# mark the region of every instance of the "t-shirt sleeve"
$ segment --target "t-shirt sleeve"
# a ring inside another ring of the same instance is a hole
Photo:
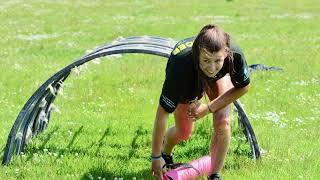
[[[242,53],[234,53],[234,60],[233,58],[234,69],[231,73],[230,71],[231,80],[234,86],[234,87],[238,88],[243,87],[249,84],[250,82],[250,78],[248,68],[245,57],[244,56]]]
[[[161,106],[165,109],[166,112],[171,113],[175,110],[177,105],[180,98],[179,94],[179,88],[177,85],[179,80],[179,76],[176,74],[176,70],[173,69],[177,67],[172,63],[176,63],[171,59],[169,58],[166,69],[166,77],[162,88],[162,92],[160,96],[159,102]]]

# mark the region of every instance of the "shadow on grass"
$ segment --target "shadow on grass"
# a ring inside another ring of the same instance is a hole
[[[57,132],[59,128],[59,126],[56,126],[52,129],[54,130],[52,130],[48,133],[43,141],[42,145],[40,147],[42,150],[51,138],[52,138],[53,134]]]
[[[30,161],[32,159],[34,151],[35,152],[42,151],[46,146],[49,141],[52,137],[58,130],[60,128],[59,126],[55,126],[45,137],[42,144],[37,148],[36,147],[32,147],[32,148],[27,150],[28,153],[29,151],[29,154],[26,160],[26,161]],[[77,137],[82,132],[83,126],[81,126],[75,133],[72,138],[70,142],[66,148],[64,149],[60,149],[55,147],[51,147],[49,148],[55,152],[59,152],[59,155],[64,153],[66,150],[67,149],[71,149],[72,146],[74,142]],[[76,151],[75,149],[74,151]]]
[[[190,148],[186,149],[188,150],[182,151],[180,152],[179,156],[184,157],[200,157],[205,155],[209,155],[210,154],[209,147],[211,146],[202,145],[204,146],[198,146]],[[192,160],[191,158],[190,160]]]
[[[226,170],[238,170],[246,168],[248,165],[249,164],[254,163],[255,161],[251,159],[246,156],[231,156],[229,154],[225,163],[224,168]]]
[[[77,141],[81,134],[85,133],[85,127],[81,126],[77,127],[67,143],[63,145],[48,143],[50,140],[54,140],[56,138],[55,133],[61,131],[60,126],[55,126],[37,138],[41,140],[30,145],[26,150],[26,161],[32,161],[34,156],[41,154],[45,155],[51,152],[56,162],[60,158],[69,154],[83,157],[81,156],[91,157],[95,159],[100,157],[107,160],[107,159],[111,160],[116,165],[114,162],[124,162],[121,167],[108,167],[104,164],[91,164],[83,173],[81,179],[98,179],[98,177],[109,179],[114,179],[115,177],[127,179],[132,179],[136,176],[136,179],[153,179],[150,173],[150,165],[134,170],[126,169],[126,164],[135,166],[134,161],[140,160],[149,162],[149,153],[143,153],[146,148],[151,146],[151,140],[149,136],[150,131],[141,125],[134,130],[134,134],[129,144],[126,145],[121,142],[117,143],[107,142],[106,139],[111,135],[115,135],[111,128],[107,127],[104,132],[100,135],[99,139],[89,141],[82,147],[77,146]],[[113,150],[126,149],[124,153],[100,153],[104,150],[105,146],[111,147]],[[102,160],[101,163],[107,163],[106,161]],[[44,149],[48,149],[45,152]]]
[[[59,127],[60,126],[54,126],[54,128],[48,133],[44,139],[42,144],[40,145],[39,149],[43,149],[51,138],[52,138],[53,134],[58,131]],[[31,151],[27,149],[26,151],[29,152],[31,152],[31,154],[29,154],[26,160],[26,161],[30,161],[33,156],[33,153],[32,152],[36,150],[32,149]],[[37,137],[36,135],[35,139]]]
[[[96,157],[99,153],[102,146],[103,148],[104,143],[103,142],[106,137],[111,134],[111,129],[109,126],[105,131],[104,133],[97,143],[92,143],[90,147],[87,149],[91,149],[94,145],[98,143],[98,147],[95,153]]]
[[[48,147],[46,147],[48,142],[52,137],[60,128],[59,126],[55,126],[51,131],[47,133],[43,139],[43,143],[38,147],[32,146],[26,151],[28,155],[26,161],[30,161],[33,157],[33,153],[38,152],[42,152],[44,148],[48,148],[52,152],[57,152],[57,158],[55,159],[58,159],[60,155],[67,153],[76,154],[74,153],[83,154],[90,154],[90,148],[91,150],[94,146],[94,145],[98,144],[98,147],[93,155],[98,155],[99,152],[102,146],[104,145],[103,140],[104,140],[106,136],[110,134],[110,128],[107,128],[102,136],[99,140],[94,142],[90,145],[88,147],[84,148],[73,147],[74,143],[77,138],[83,131],[84,126],[79,127],[68,144],[65,148],[60,148],[53,145],[51,145]]]
[[[67,147],[67,149],[70,149],[72,145],[73,145],[75,140],[80,133],[82,132],[83,128],[83,126],[81,126],[74,134],[71,141],[70,142]]]
[[[106,159],[111,159],[115,162],[121,162],[126,163],[130,162],[132,158],[139,158],[137,159],[144,158],[145,154],[138,154],[139,149],[144,149],[147,147],[151,146],[151,141],[148,135],[150,132],[142,126],[138,126],[136,130],[135,129],[135,134],[132,140],[130,145],[129,154],[109,155],[102,156]],[[151,175],[149,166],[140,171],[135,172],[123,170],[121,172],[113,171],[109,171],[102,165],[91,168],[88,172],[84,173],[81,179],[100,179],[104,179],[102,178],[109,179],[121,178],[126,179],[155,179]],[[99,146],[97,150],[101,147],[101,143],[105,137],[111,131],[107,129],[102,137],[99,141]],[[108,145],[117,149],[119,148],[123,148],[121,144]],[[114,169],[118,169],[120,167],[114,167]],[[92,143],[91,147],[94,145]]]
[[[81,178],[82,180],[101,179],[105,178],[106,179],[114,179],[118,178],[118,179],[122,178],[127,180],[134,179],[155,179],[155,178],[151,176],[149,167],[145,167],[147,168],[137,173],[128,173],[130,172],[118,174],[114,172],[106,171],[104,167],[96,166],[98,167],[91,168],[88,172],[84,173],[82,177]]]
[[[1,150],[0,154],[3,154],[5,150],[6,146],[5,144]]]
[[[131,149],[129,151],[129,159],[131,159],[133,157],[138,157],[137,153],[136,155],[137,149],[142,148],[150,147],[151,146],[151,142],[149,138],[148,137],[149,131],[142,126],[138,126],[137,130],[135,131],[135,135],[131,142]]]

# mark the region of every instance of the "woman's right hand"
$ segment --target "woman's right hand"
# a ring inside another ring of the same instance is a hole
[[[165,171],[167,170],[163,169],[163,167],[165,164],[165,162],[163,158],[159,158],[161,159],[153,160],[152,161],[152,175],[155,176],[156,179],[159,180],[163,180],[163,174],[167,172]]]

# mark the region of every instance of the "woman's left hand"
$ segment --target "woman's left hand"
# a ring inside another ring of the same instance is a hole
[[[201,104],[197,99],[195,100],[190,103],[189,104],[187,115],[188,115],[189,120],[194,121],[195,121],[203,117],[208,114],[209,111],[208,106],[207,104]]]

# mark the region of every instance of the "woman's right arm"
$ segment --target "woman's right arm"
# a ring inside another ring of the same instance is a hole
[[[155,120],[153,129],[152,144],[152,156],[156,157],[157,156],[161,155],[161,149],[164,137],[165,130],[166,128],[166,124],[169,114],[169,113],[164,110],[160,104],[159,103],[158,107]],[[157,160],[152,160],[152,170],[153,174],[158,178],[156,179],[161,179],[162,177],[162,169],[163,163],[164,163],[162,158],[161,158]]]

